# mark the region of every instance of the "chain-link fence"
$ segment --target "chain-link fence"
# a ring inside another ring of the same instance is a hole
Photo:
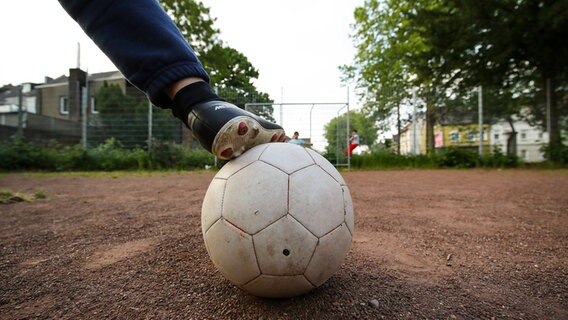
[[[158,108],[149,103],[147,99],[132,87],[110,84],[91,88],[90,94],[84,86],[76,96],[81,98],[74,98],[71,90],[58,92],[48,87],[42,88],[35,109],[15,106],[8,112],[0,113],[0,135],[4,140],[12,136],[20,135],[29,141],[50,142],[54,141],[61,145],[80,145],[86,150],[95,148],[111,140],[112,144],[127,149],[151,150],[153,145],[166,143],[182,146],[187,149],[200,149],[199,144],[181,121],[173,116],[171,110]],[[224,88],[215,91],[225,100],[275,123],[282,125],[290,138],[296,130],[306,146],[323,154],[333,163],[338,166],[349,166],[350,154],[346,153],[349,142],[350,127],[349,120],[349,106],[348,102],[326,103],[273,103],[266,94],[256,92],[252,93],[231,88]]]

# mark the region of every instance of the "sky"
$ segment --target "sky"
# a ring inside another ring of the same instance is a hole
[[[362,4],[362,0],[243,0],[239,1],[217,0],[203,0],[204,5],[211,9],[211,15],[216,19],[215,26],[221,31],[220,38],[230,46],[242,52],[260,72],[260,77],[254,82],[260,90],[268,93],[277,102],[334,102],[347,100],[347,88],[341,86],[338,65],[351,63],[355,51],[349,37],[355,7]],[[91,73],[116,70],[113,65],[65,12],[56,0],[2,0],[0,4],[2,39],[0,66],[0,85],[11,83],[16,84],[24,82],[43,82],[45,76],[56,77],[67,73],[69,68],[77,66],[77,43],[81,44],[81,67]]]
[[[216,18],[215,27],[220,30],[220,38],[227,44],[243,53],[259,71],[260,75],[255,84],[260,91],[267,92],[275,102],[295,103],[302,102],[350,102],[350,108],[358,107],[352,84],[349,89],[341,84],[339,66],[351,63],[355,53],[351,37],[354,9],[363,4],[363,0],[242,0],[238,1],[218,0],[202,0],[205,6],[211,9],[211,17]],[[116,70],[113,64],[84,33],[55,0],[1,0],[0,4],[2,39],[0,63],[0,85],[28,82],[44,82],[45,76],[55,78],[68,73],[68,69],[77,66],[77,43],[81,43],[80,67],[90,73]]]

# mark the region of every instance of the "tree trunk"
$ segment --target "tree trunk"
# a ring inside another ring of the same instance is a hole
[[[544,86],[545,90],[550,90],[550,115],[546,115],[550,117],[550,123],[549,142],[551,146],[559,146],[561,143],[561,138],[559,122],[559,107],[557,101],[555,92],[556,84],[556,78],[557,77],[553,76],[548,77],[550,84],[549,82],[550,89],[547,85],[547,79],[545,76],[544,82]]]
[[[511,128],[511,133],[507,139],[506,154],[509,156],[516,156],[517,152],[517,142],[516,144],[517,138],[516,140],[517,133],[514,126],[513,121],[511,116],[507,116],[507,121],[509,124]]]

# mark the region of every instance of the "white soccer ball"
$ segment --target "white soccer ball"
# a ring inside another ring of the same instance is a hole
[[[202,230],[207,250],[213,263],[226,278],[242,289],[256,296],[276,298],[291,297],[303,294],[323,284],[337,271],[349,250],[354,230],[354,215],[350,193],[342,177],[333,165],[315,151],[297,145],[284,143],[271,143],[254,147],[236,159],[229,162],[216,174],[207,191],[202,207]]]

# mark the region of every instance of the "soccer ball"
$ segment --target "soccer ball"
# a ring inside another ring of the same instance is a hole
[[[214,264],[221,273],[238,287],[256,296],[275,298],[291,297],[303,294],[321,285],[336,272],[349,250],[354,230],[354,214],[349,190],[340,174],[333,165],[315,151],[297,145],[284,143],[271,143],[254,147],[236,159],[229,162],[216,174],[207,191],[203,202],[201,220],[203,234],[207,251]]]

